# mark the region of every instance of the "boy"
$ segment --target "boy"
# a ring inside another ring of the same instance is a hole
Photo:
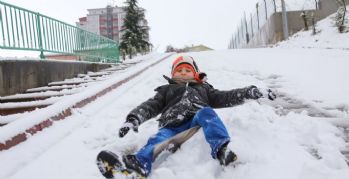
[[[123,164],[119,161],[117,161],[129,171],[134,172],[142,176],[148,176],[151,171],[153,159],[153,150],[155,145],[170,138],[179,133],[195,126],[202,127],[206,140],[209,143],[212,150],[211,154],[213,158],[218,160],[221,165],[226,166],[235,161],[237,157],[227,146],[230,141],[230,138],[224,125],[212,108],[218,108],[229,107],[243,103],[245,99],[257,99],[262,97],[262,93],[258,90],[256,86],[251,86],[244,88],[227,91],[220,91],[215,89],[206,82],[206,74],[200,72],[193,58],[189,56],[180,56],[173,62],[172,69],[172,78],[164,77],[168,80],[169,84],[161,86],[154,90],[158,92],[154,97],[146,101],[134,109],[127,115],[125,124],[119,130],[119,136],[123,137],[132,129],[138,132],[138,126],[144,122],[156,116],[161,113],[159,120],[158,118],[160,130],[148,140],[147,144],[134,155],[126,155],[122,157]],[[103,155],[111,155],[107,153]]]

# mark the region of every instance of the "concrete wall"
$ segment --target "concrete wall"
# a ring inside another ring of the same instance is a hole
[[[320,9],[317,13],[318,17],[322,19],[333,13],[337,11],[338,7],[335,1],[337,0],[320,0],[319,3],[319,9]],[[349,0],[345,0],[347,7],[349,4]]]
[[[78,74],[82,73],[86,73],[89,71],[98,71],[102,69],[106,68],[110,66],[109,64],[101,64],[82,62],[68,62],[60,61],[38,60],[4,60],[0,62],[0,96],[2,96],[24,92],[26,89],[38,87],[42,86],[46,86],[49,82],[60,81],[65,79],[74,77]]]
[[[242,45],[242,48],[249,48],[264,47],[271,44],[274,44],[280,41],[284,40],[282,22],[282,13],[280,12],[278,13],[274,13],[268,20],[259,30],[259,32],[255,34],[248,44]],[[315,20],[318,21],[337,11],[338,7],[335,0],[319,0],[319,10],[306,11],[310,13],[314,12]],[[289,11],[287,13],[289,36],[303,29],[304,27],[304,22],[300,16],[303,11]],[[349,5],[349,0],[346,0],[347,5]]]

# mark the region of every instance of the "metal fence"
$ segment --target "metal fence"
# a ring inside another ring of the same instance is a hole
[[[0,48],[7,49],[19,50],[40,51],[40,57],[45,59],[44,52],[48,52],[71,55],[80,56],[85,60],[90,61],[97,61],[118,62],[119,58],[119,51],[117,42],[102,36],[89,32],[77,27],[38,13],[0,1]]]
[[[259,32],[260,28],[264,26],[270,17],[275,13],[288,11],[305,10],[314,10],[318,8],[319,0],[260,0],[256,5],[254,11],[251,13],[245,13],[237,29],[233,35],[229,44],[229,48],[239,48],[249,43],[252,38]]]

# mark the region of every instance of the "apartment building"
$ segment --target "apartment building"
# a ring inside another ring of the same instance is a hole
[[[125,18],[126,14],[123,9],[122,7],[116,7],[108,6],[104,8],[87,9],[88,13],[85,17],[83,17],[79,18],[79,22],[77,22],[77,26],[82,28],[86,30],[106,37],[114,40],[118,42],[120,41],[122,34],[120,33],[123,23],[123,19]]]
[[[121,38],[123,34],[122,34],[121,30],[123,25],[125,16],[126,16],[126,12],[124,11],[123,7],[111,6],[108,5],[107,7],[103,8],[88,9],[88,14],[84,17],[79,18],[79,22],[76,23],[78,27],[80,27],[86,30],[106,37],[114,40],[120,43]],[[139,23],[141,23],[141,25],[147,25],[147,21],[145,20]],[[144,12],[144,9],[140,9],[143,10]]]

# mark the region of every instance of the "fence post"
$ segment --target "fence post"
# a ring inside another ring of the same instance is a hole
[[[307,31],[308,29],[308,21],[307,23],[308,17],[308,13],[307,15],[306,11],[303,11],[301,14],[301,18],[303,19],[304,23],[304,25],[305,29],[303,30]]]
[[[257,18],[258,30],[260,28],[259,19],[259,5],[257,2],[256,5]]]
[[[284,0],[281,0],[282,8],[282,18],[283,28],[284,40],[286,40],[287,39],[289,34],[287,33],[289,33],[288,30],[288,23],[287,14],[285,2]]]
[[[235,42],[234,40],[235,45],[235,49],[237,49],[238,48],[237,43],[238,45],[236,33],[235,35]]]
[[[313,35],[317,34],[316,33],[316,29],[315,25],[316,27],[315,20],[314,13],[313,11],[311,17],[313,28]]]
[[[234,40],[233,44],[234,42],[234,49],[237,49],[237,43],[236,36],[235,36]]]
[[[235,33],[235,39],[236,37],[235,41],[236,39],[236,44],[238,44],[239,38],[238,28],[237,31]]]
[[[274,10],[275,14],[277,12],[276,5],[276,4],[275,0],[273,0]]]
[[[240,44],[243,43],[244,39],[244,36],[243,33],[244,35],[243,31],[242,27],[243,29],[242,25],[242,21],[240,19],[239,28],[240,42]]]
[[[240,28],[238,28],[238,44],[240,45],[241,38],[240,33]]]
[[[231,41],[231,49],[234,49],[234,35]]]
[[[248,45],[250,38],[249,37],[248,28],[246,16],[246,12],[244,12],[244,21],[245,23],[244,24],[246,28],[246,41]]]
[[[232,46],[234,50],[235,48],[235,38],[236,38],[234,34],[233,33]]]
[[[268,15],[267,8],[266,0],[264,0],[265,9],[266,19],[267,20],[268,19]]]
[[[252,12],[250,15],[251,27],[252,38],[253,37],[254,37],[253,25]]]
[[[36,25],[37,31],[38,43],[40,51],[40,57],[41,59],[45,59],[44,52],[43,54],[44,48],[43,50],[42,35],[41,28],[40,17],[40,13],[36,13]]]

